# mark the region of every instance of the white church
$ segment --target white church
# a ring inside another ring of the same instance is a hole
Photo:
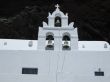
[[[79,41],[78,38],[77,28],[74,28],[74,21],[69,24],[68,23],[68,16],[67,12],[65,15],[62,11],[60,11],[59,5],[54,6],[56,7],[55,11],[53,13],[49,13],[48,18],[48,23],[44,22],[43,23],[43,27],[39,27],[38,40],[26,40],[6,39],[0,39],[0,82],[110,82],[110,46],[107,42],[103,41]]]

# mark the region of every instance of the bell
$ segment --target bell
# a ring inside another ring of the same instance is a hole
[[[48,45],[51,45],[52,44],[52,40],[48,40]]]
[[[50,48],[53,47],[53,45],[52,40],[48,40],[47,48],[48,47]]]
[[[64,41],[63,48],[69,48],[69,44],[68,41]]]
[[[60,23],[60,20],[57,20],[56,23]]]

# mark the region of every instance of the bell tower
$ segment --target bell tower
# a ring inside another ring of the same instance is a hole
[[[56,7],[55,11],[53,13],[49,13],[48,18],[47,16],[48,20],[48,24],[45,22],[43,22],[43,27],[39,27],[38,42],[38,50],[50,50],[61,51],[65,50],[63,51],[68,50],[77,50],[78,48],[78,37],[77,28],[75,28],[73,27],[74,23],[75,22],[70,22],[72,23],[68,24],[68,16],[67,12],[65,15],[62,11],[60,11],[58,3],[55,7]]]

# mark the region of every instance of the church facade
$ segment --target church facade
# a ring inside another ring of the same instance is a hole
[[[67,12],[65,15],[59,8],[59,5],[56,5],[56,9],[53,13],[49,13],[48,18],[48,23],[44,22],[43,23],[43,27],[39,27],[38,40],[15,40],[9,39],[11,40],[5,39],[0,39],[0,82],[110,82],[110,64],[109,66],[110,58],[110,46],[107,42],[103,41],[79,41],[78,38],[77,28],[74,28],[74,21],[69,24],[68,23],[68,16]]]

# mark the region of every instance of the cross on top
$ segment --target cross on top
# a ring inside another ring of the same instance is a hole
[[[54,6],[57,8],[57,10],[60,6],[58,4]]]

